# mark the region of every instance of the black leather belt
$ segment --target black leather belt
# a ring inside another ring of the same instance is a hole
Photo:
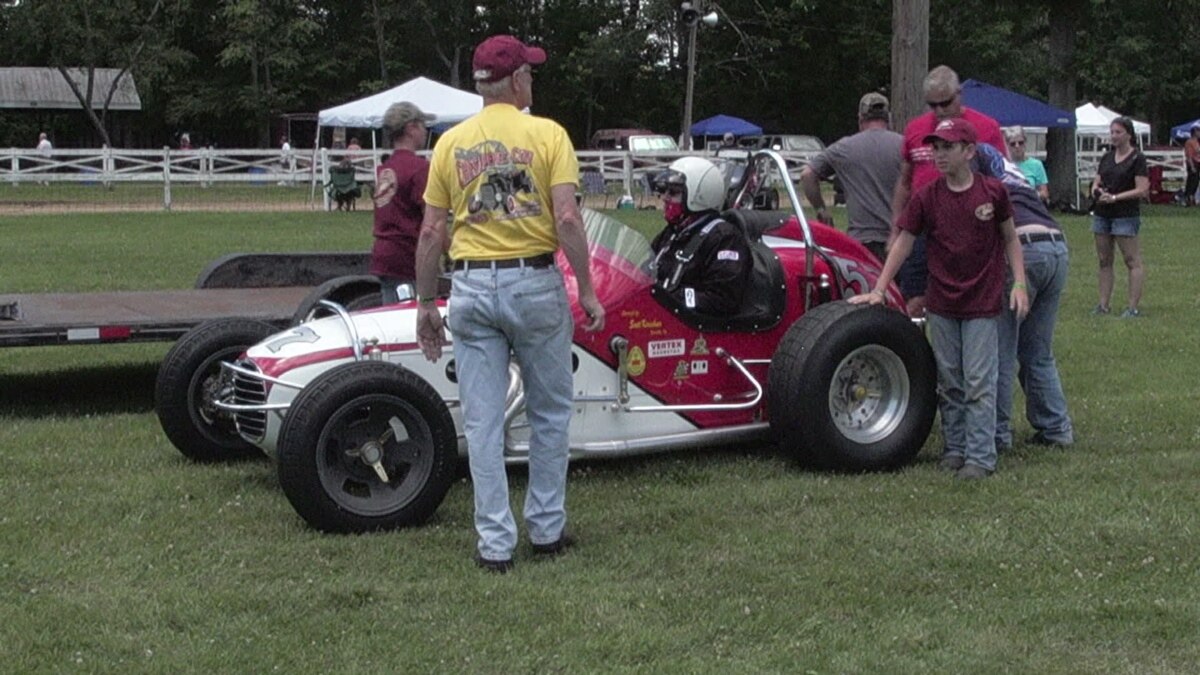
[[[1056,242],[1065,241],[1065,236],[1058,232],[1041,232],[1039,233],[1034,233],[1018,234],[1018,240],[1024,244],[1031,244],[1041,242]]]
[[[496,260],[455,260],[454,269],[458,271],[473,269],[505,269],[525,267],[536,268],[545,268],[554,265],[554,253],[545,253],[536,256]]]

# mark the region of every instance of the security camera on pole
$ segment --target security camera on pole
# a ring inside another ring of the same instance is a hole
[[[698,0],[695,2],[685,1],[680,4],[680,21],[688,27],[688,53],[687,76],[683,122],[679,144],[681,149],[692,150],[693,146],[691,133],[693,100],[695,73],[697,27],[700,22],[712,28],[716,25],[719,19],[716,11],[711,11],[707,14],[702,14],[704,0]]]

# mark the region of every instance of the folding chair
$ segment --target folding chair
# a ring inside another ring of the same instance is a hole
[[[608,196],[607,185],[602,174],[597,171],[582,171],[581,178],[584,196],[595,195],[603,195],[602,208],[607,208],[607,200]]]
[[[329,193],[331,199],[336,205],[337,210],[355,210],[356,200],[362,196],[361,190],[357,182],[354,168],[348,161],[344,161],[330,168],[330,181],[325,186]]]

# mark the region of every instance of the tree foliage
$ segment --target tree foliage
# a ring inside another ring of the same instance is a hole
[[[9,65],[128,68],[135,78],[144,106],[129,140],[133,145],[159,146],[184,129],[197,141],[228,146],[271,144],[278,135],[281,113],[315,111],[422,75],[470,90],[472,48],[486,35],[508,32],[546,47],[551,59],[537,73],[534,110],[560,120],[580,144],[598,127],[637,126],[679,134],[687,69],[677,0],[337,0],[25,0],[0,6],[0,51]],[[1194,66],[1200,62],[1200,0],[1047,0],[930,0],[930,63],[948,63],[965,78],[971,77],[1047,100],[1051,91],[1050,14],[1067,6],[1078,25],[1073,68],[1059,77],[1071,79],[1079,101],[1094,100],[1150,121],[1158,129],[1200,115],[1200,72]],[[698,27],[694,120],[720,113],[742,116],[774,132],[814,133],[829,141],[854,129],[855,101],[866,91],[887,91],[890,75],[891,2],[887,0],[700,0],[705,9],[718,11],[719,24]],[[100,112],[97,122],[100,130],[112,125]]]

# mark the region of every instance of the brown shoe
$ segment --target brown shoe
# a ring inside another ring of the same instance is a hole
[[[963,480],[978,480],[985,479],[991,476],[993,472],[977,465],[965,465],[956,472],[956,478]]]

